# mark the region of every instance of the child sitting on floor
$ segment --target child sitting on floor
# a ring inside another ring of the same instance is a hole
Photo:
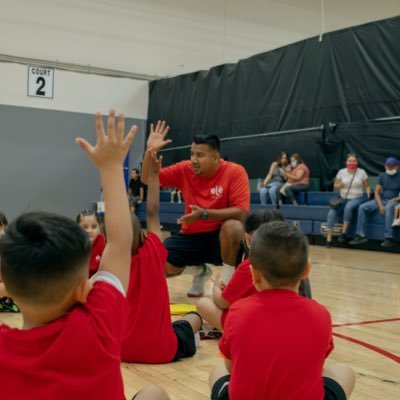
[[[181,358],[193,356],[196,352],[195,335],[200,329],[202,324],[202,318],[196,313],[189,313],[181,319],[171,324],[168,289],[164,269],[167,259],[167,251],[161,242],[162,234],[160,229],[159,210],[159,172],[161,160],[157,160],[157,154],[151,151],[151,164],[148,181],[147,212],[147,237],[143,234],[138,218],[133,213],[134,238],[132,246],[131,272],[129,286],[127,294],[128,306],[128,320],[122,345],[122,360],[126,362],[159,363],[167,363]]]
[[[321,305],[312,300],[301,297],[298,293],[300,281],[308,275],[311,266],[308,257],[308,242],[306,236],[291,224],[279,221],[262,224],[253,235],[250,252],[250,265],[253,281],[258,293],[240,300],[232,305],[225,322],[224,332],[218,346],[226,362],[218,366],[210,373],[210,384],[212,391],[211,400],[240,400],[244,399],[259,400],[271,399],[278,400],[344,400],[349,397],[354,387],[355,379],[353,371],[346,365],[338,365],[323,369],[325,360],[333,348],[331,319],[328,311]]]
[[[87,233],[89,237],[90,243],[92,248],[91,253],[89,264],[89,277],[91,277],[98,271],[100,263],[101,258],[105,247],[105,241],[104,237],[101,233],[100,222],[97,215],[94,211],[83,211],[76,217],[76,221]]]
[[[22,215],[12,222],[0,242],[1,274],[8,292],[20,305],[23,321],[23,329],[12,329],[5,325],[0,325],[0,352],[1,398],[18,400],[59,399],[94,399],[98,400],[125,399],[120,366],[120,356],[121,342],[126,321],[126,306],[125,293],[129,279],[130,250],[133,236],[128,201],[126,197],[122,165],[137,128],[133,127],[124,139],[124,120],[122,115],[118,115],[118,122],[115,128],[115,111],[110,111],[106,135],[101,114],[96,114],[96,128],[97,142],[95,148],[83,139],[76,140],[99,170],[104,191],[107,213],[106,217],[108,240],[101,262],[99,272],[89,281],[87,272],[91,249],[88,236],[75,222],[62,216],[43,212],[34,212]],[[160,389],[155,396],[139,392],[136,399],[167,399],[165,392]]]
[[[233,303],[240,299],[251,295],[257,292],[253,284],[250,269],[250,261],[248,256],[236,269],[231,279],[227,285],[223,285],[218,276],[215,280],[213,288],[213,299],[207,298],[202,298],[198,301],[197,306],[199,312],[203,319],[207,321],[218,330],[222,331],[229,308]],[[282,213],[278,210],[273,210],[265,209],[252,212],[247,218],[244,223],[245,233],[245,244],[247,248],[251,248],[251,241],[252,235],[261,224],[274,221],[285,221]],[[309,286],[308,277],[305,284]],[[306,295],[304,297],[312,297]]]

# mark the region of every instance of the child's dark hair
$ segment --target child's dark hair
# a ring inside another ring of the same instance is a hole
[[[211,148],[217,151],[218,152],[220,152],[220,141],[219,137],[215,135],[205,134],[198,134],[193,137],[193,142],[196,144],[206,144]]]
[[[20,216],[10,224],[4,236],[0,239],[1,273],[7,289],[12,296],[18,299],[23,299],[31,303],[40,305],[55,304],[61,301],[77,281],[80,275],[84,276],[87,270],[91,251],[91,247],[88,236],[74,221],[62,216],[43,212],[32,212]]]
[[[271,210],[267,209],[259,210],[253,212],[249,214],[244,223],[245,232],[249,234],[257,230],[259,226],[265,223],[275,221],[284,221],[284,217],[280,210],[275,209]]]
[[[95,211],[89,210],[85,210],[83,211],[77,215],[76,220],[77,223],[79,224],[81,221],[83,217],[90,216],[94,216],[97,222],[100,224],[100,221],[98,216]]]
[[[303,273],[308,260],[308,241],[306,236],[296,227],[292,224],[280,221],[265,223],[259,227],[253,235],[252,240],[252,245],[250,251],[250,262],[254,269],[259,270],[271,286],[276,287],[296,284],[300,279]]]
[[[7,227],[8,225],[8,221],[4,213],[0,212],[0,226]]]

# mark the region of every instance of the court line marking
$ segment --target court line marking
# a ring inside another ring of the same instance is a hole
[[[358,325],[373,324],[378,323],[391,322],[400,321],[400,318],[392,318],[388,319],[374,320],[357,322],[347,323],[338,324],[334,324],[331,326],[335,328],[338,327],[342,327]]]
[[[312,261],[312,264],[316,264],[327,265],[335,267],[339,267],[357,270],[386,274],[400,276],[400,273],[389,271],[385,271],[373,269],[357,266],[352,266],[340,264],[336,264],[325,262],[316,261]]]
[[[333,332],[332,335],[354,343],[364,347],[388,358],[391,359],[397,363],[400,363],[400,356],[398,356],[383,349],[370,344],[357,339],[353,338],[349,336]]]

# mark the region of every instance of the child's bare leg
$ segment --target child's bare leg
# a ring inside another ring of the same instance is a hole
[[[198,311],[202,318],[210,323],[214,327],[221,331],[222,331],[221,321],[222,311],[214,302],[213,300],[209,298],[204,297],[199,299],[197,303],[197,307]]]
[[[351,367],[347,364],[341,363],[337,363],[326,367],[325,366],[323,372],[323,376],[333,379],[336,382],[342,387],[346,395],[346,398],[349,399],[352,392],[354,388],[355,384],[356,377],[354,372]]]
[[[209,385],[211,389],[212,389],[215,383],[221,378],[230,374],[226,367],[224,362],[221,362],[215,366],[211,372],[209,378]]]
[[[186,320],[191,326],[194,334],[196,334],[201,328],[202,324],[202,320],[200,316],[198,314],[194,313],[189,313],[182,317],[181,320]]]
[[[132,399],[133,400],[170,400],[170,398],[165,390],[160,387],[156,385],[147,385],[136,394]]]

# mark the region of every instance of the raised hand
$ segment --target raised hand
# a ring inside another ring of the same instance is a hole
[[[200,219],[201,218],[202,208],[198,207],[200,206],[193,205],[188,206],[190,207],[192,211],[188,214],[186,214],[179,218],[177,221],[178,224],[189,224],[194,222]]]
[[[150,134],[147,140],[147,149],[153,149],[154,151],[158,151],[166,146],[173,141],[169,139],[165,139],[167,134],[169,130],[169,126],[167,126],[165,121],[158,121],[155,128],[153,122],[150,126]]]
[[[81,147],[95,165],[100,169],[112,165],[116,165],[121,166],[130,147],[132,141],[137,131],[137,126],[133,125],[128,133],[124,138],[125,123],[123,114],[119,114],[117,120],[117,125],[115,128],[115,110],[110,110],[107,125],[107,133],[105,130],[101,113],[96,113],[96,144],[93,146],[83,138],[77,138],[76,141]]]
[[[157,157],[157,152],[151,149],[150,150],[146,150],[149,152],[151,161],[149,167],[149,171],[150,173],[154,173],[158,175],[162,166],[162,164],[163,156]]]

